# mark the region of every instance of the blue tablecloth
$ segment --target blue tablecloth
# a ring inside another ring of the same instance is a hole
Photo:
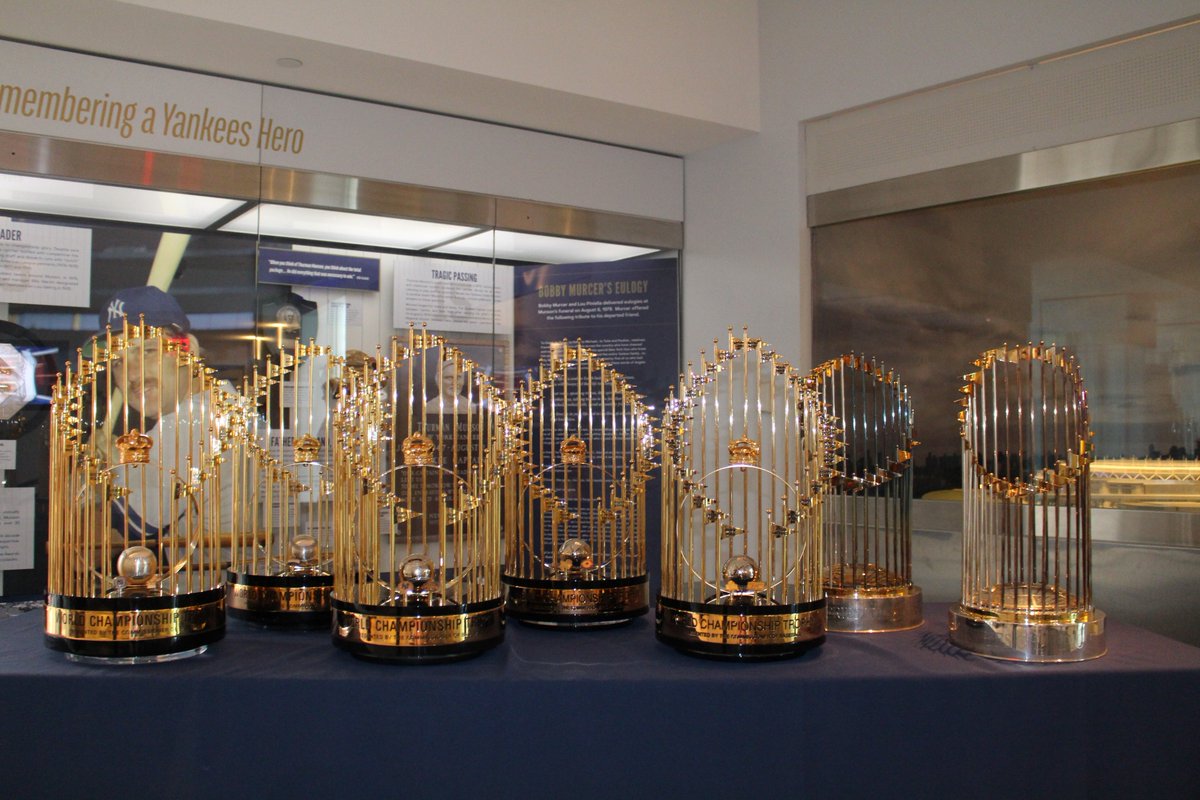
[[[946,641],[946,605],[930,605],[922,629],[882,635],[830,635],[825,645],[795,660],[764,663],[726,663],[689,658],[656,641],[648,617],[620,629],[582,632],[545,631],[509,622],[505,643],[473,660],[442,665],[406,666],[362,662],[334,648],[325,633],[275,633],[231,622],[226,638],[201,657],[138,668],[72,665],[42,645],[40,613],[0,620],[0,793],[5,797],[357,797],[361,798],[558,797],[758,798],[795,797],[1193,797],[1200,796],[1200,649],[1109,620],[1109,655],[1093,662],[1061,665],[1024,665],[987,660],[961,652]]]

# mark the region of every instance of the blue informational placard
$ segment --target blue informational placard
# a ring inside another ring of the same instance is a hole
[[[578,339],[631,381],[657,416],[679,372],[678,262],[674,257],[625,261],[514,267],[514,362],[518,374],[534,369],[547,353],[551,342]]]
[[[259,248],[257,262],[257,277],[260,282],[278,284],[314,286],[369,291],[379,291],[380,259],[314,252]]]

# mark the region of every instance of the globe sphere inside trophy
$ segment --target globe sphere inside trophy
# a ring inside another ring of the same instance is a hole
[[[832,420],[840,430],[842,466],[833,476],[824,507],[824,578],[829,630],[843,632],[881,632],[914,628],[922,624],[922,594],[912,581],[911,523],[912,487],[913,414],[907,388],[886,367],[864,356],[848,354],[819,365],[811,372]]]
[[[763,340],[730,330],[726,348],[715,342],[711,359],[702,353],[698,370],[691,365],[668,400],[662,423],[663,522],[662,587],[658,600],[656,626],[659,639],[689,654],[730,659],[764,659],[796,655],[823,642],[826,634],[826,604],[822,583],[822,499],[835,462],[833,431],[812,378],[799,373]]]
[[[410,327],[406,339],[393,339],[388,351],[345,377],[335,411],[334,496],[333,641],[356,656],[383,661],[428,662],[458,659],[478,654],[502,641],[504,626],[500,572],[500,530],[503,480],[509,446],[505,436],[503,401],[477,366],[439,336]]]
[[[653,436],[645,406],[628,380],[582,344],[563,341],[551,344],[550,358],[539,365],[537,378],[527,380],[509,414],[510,435],[519,440],[521,450],[510,462],[505,501],[505,611],[509,616],[531,624],[579,628],[623,623],[649,611],[645,545],[645,483],[652,464]]]
[[[332,589],[333,519],[332,409],[345,364],[330,348],[308,342],[274,354],[247,382],[241,428],[230,457],[235,475],[234,525],[227,576],[229,616],[270,627],[326,629],[330,626],[330,594]]]
[[[1027,662],[1069,662],[1101,657],[1106,651],[1103,613],[1092,606],[1089,470],[1093,447],[1083,381],[1077,361],[1061,347],[1029,344],[988,349],[974,363],[975,371],[966,376],[959,419],[963,453],[964,521],[962,599],[949,611],[949,638],[957,646],[986,657]]]
[[[51,426],[49,553],[44,642],[73,660],[109,664],[133,664],[172,660],[198,654],[223,636],[225,617],[220,530],[228,523],[229,505],[221,501],[228,468],[224,455],[230,444],[230,418],[235,402],[188,344],[189,340],[148,325],[125,321],[117,333],[110,329],[89,343],[89,357],[70,362],[54,387]]]

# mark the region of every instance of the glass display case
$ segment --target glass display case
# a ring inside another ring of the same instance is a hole
[[[299,473],[329,466],[326,448],[311,462],[294,447],[307,431],[306,414],[317,409],[294,397],[297,373],[305,383],[307,356],[295,353],[321,353],[327,375],[311,381],[329,414],[343,365],[363,365],[380,357],[394,334],[422,324],[486,373],[501,397],[509,398],[555,340],[576,339],[653,392],[661,392],[678,365],[678,249],[682,242],[682,223],[384,181],[121,148],[15,133],[0,133],[7,154],[0,178],[0,217],[12,235],[0,244],[49,276],[37,295],[9,291],[0,310],[0,362],[23,380],[4,383],[0,437],[17,451],[16,466],[0,466],[24,516],[21,548],[29,562],[0,573],[0,595],[37,596],[45,589],[46,503],[49,471],[44,441],[54,373],[107,324],[118,325],[135,307],[127,295],[152,290],[170,301],[173,324],[186,328],[213,379],[237,388],[258,431],[249,435],[242,497],[248,499],[273,482],[272,500],[259,500],[259,517],[218,531],[223,568],[273,579],[295,558],[325,563],[325,549],[293,551],[299,539],[327,532],[317,497],[329,481]],[[304,507],[284,515],[283,499]]]

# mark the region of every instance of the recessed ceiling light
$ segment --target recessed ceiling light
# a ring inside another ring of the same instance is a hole
[[[655,248],[639,247],[534,234],[489,230],[433,248],[431,252],[484,257],[549,264],[566,263],[606,262],[625,259],[656,252]]]
[[[0,208],[16,211],[180,227],[205,228],[233,211],[243,203],[232,199],[129,187],[121,187],[20,175],[0,175]]]
[[[290,239],[300,239],[385,247],[397,249],[419,249],[479,230],[478,228],[346,212],[273,204],[261,204],[223,225],[219,230]]]
[[[303,62],[300,59],[288,57],[284,57],[276,59],[276,64],[280,67],[288,69],[295,69],[303,66]]]

